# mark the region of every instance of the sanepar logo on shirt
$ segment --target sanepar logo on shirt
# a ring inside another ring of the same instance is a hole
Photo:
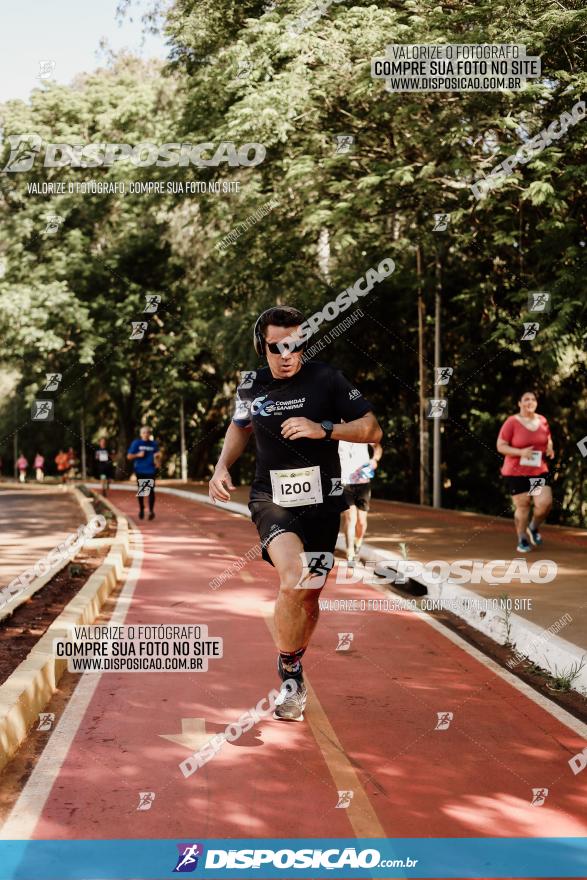
[[[253,416],[258,414],[263,416],[267,416],[273,414],[279,414],[288,411],[303,408],[307,397],[296,398],[289,400],[281,400],[277,402],[270,400],[264,395],[254,399],[251,405],[251,412]]]

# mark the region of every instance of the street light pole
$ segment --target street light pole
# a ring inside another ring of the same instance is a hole
[[[442,507],[441,462],[441,429],[440,418],[435,418],[433,424],[433,507],[438,508]],[[438,380],[440,363],[441,330],[441,285],[437,258],[437,284],[435,294],[435,326],[434,349],[435,386],[435,397],[442,397],[440,387],[435,384]]]
[[[180,399],[180,452],[181,474],[181,478],[182,482],[186,483],[188,478],[187,467],[187,458],[185,434],[185,425],[184,402],[183,395]]]
[[[15,394],[13,403],[14,415],[13,449],[14,465],[13,463],[14,477],[17,478],[18,476],[17,460],[18,456],[18,412],[17,395]]]
[[[81,473],[82,479],[86,480],[86,456],[85,433],[85,416],[83,403],[81,408],[80,425],[81,453]]]

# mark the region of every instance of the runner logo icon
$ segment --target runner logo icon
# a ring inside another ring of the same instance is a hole
[[[336,804],[336,808],[347,809],[351,805],[351,801],[355,793],[351,790],[338,790],[338,803]]]
[[[298,589],[320,589],[324,586],[327,577],[334,564],[334,555],[330,552],[307,551],[299,553],[302,563],[302,575],[296,587]]]
[[[241,377],[240,388],[245,389],[251,388],[256,377],[256,371],[241,371],[240,375]]]
[[[549,789],[545,788],[532,788],[533,797],[531,802],[531,806],[542,806],[545,802],[545,800],[549,793]]]
[[[156,795],[155,792],[149,791],[144,792],[139,792],[139,803],[137,807],[137,811],[145,811],[150,810],[153,804]]]
[[[336,650],[339,651],[347,651],[350,649],[354,636],[353,632],[339,632],[338,635],[338,644]]]
[[[444,730],[448,729],[452,720],[454,716],[453,712],[437,712],[437,716],[438,720],[436,725],[435,730]]]
[[[529,477],[529,483],[530,487],[528,493],[528,494],[533,496],[541,494],[543,488],[546,484],[546,479],[542,477]]]
[[[342,483],[341,478],[333,477],[335,478],[331,478],[332,486],[328,496],[339,496],[343,494],[344,488]]]
[[[173,871],[178,873],[193,872],[197,867],[199,858],[203,855],[203,848],[201,844],[197,843],[184,843],[176,845],[179,852],[177,863]]]
[[[154,487],[154,478],[137,478],[139,489],[135,496],[140,497],[150,496],[151,491]]]

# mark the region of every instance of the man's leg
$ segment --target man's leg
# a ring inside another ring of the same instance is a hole
[[[276,601],[274,617],[277,643],[280,652],[294,653],[306,648],[317,622],[319,614],[319,597],[322,589],[301,589],[297,587],[303,572],[302,560],[303,546],[299,537],[290,531],[273,538],[268,548],[268,553],[279,576],[279,593]]]
[[[527,529],[529,520],[530,506],[531,498],[527,492],[522,492],[512,496],[514,507],[514,517],[516,532],[519,539],[523,538],[527,540]]]
[[[155,493],[155,482],[153,478],[153,484],[150,490],[148,498],[149,498],[149,506],[150,518],[154,517]]]
[[[357,508],[353,503],[349,508],[342,513],[342,521],[343,531],[345,539],[347,560],[354,560],[355,552],[355,537],[357,521]]]
[[[355,543],[357,556],[359,554],[364,537],[366,533],[368,514],[366,510],[361,509],[357,509],[357,518],[355,534]]]
[[[323,585],[325,578],[323,573],[321,578],[304,575],[302,542],[295,533],[285,532],[272,540],[268,547],[268,552],[279,576],[279,592],[275,606],[275,631],[279,655],[278,668],[282,683],[280,694],[275,703],[274,718],[283,721],[303,721],[307,696],[301,661],[317,622],[319,614],[319,599],[321,588],[303,588],[313,580]],[[315,553],[318,558],[325,554]]]

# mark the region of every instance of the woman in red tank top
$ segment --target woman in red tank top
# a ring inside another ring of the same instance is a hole
[[[513,499],[515,525],[518,538],[517,550],[524,553],[543,543],[538,527],[546,518],[552,506],[552,492],[548,484],[549,476],[546,458],[554,458],[554,453],[550,429],[546,418],[536,412],[537,400],[534,393],[527,391],[522,394],[518,401],[519,413],[507,418],[500,431],[497,442],[497,451],[505,457],[501,470]],[[530,522],[530,509],[532,500],[534,504],[533,516]]]

